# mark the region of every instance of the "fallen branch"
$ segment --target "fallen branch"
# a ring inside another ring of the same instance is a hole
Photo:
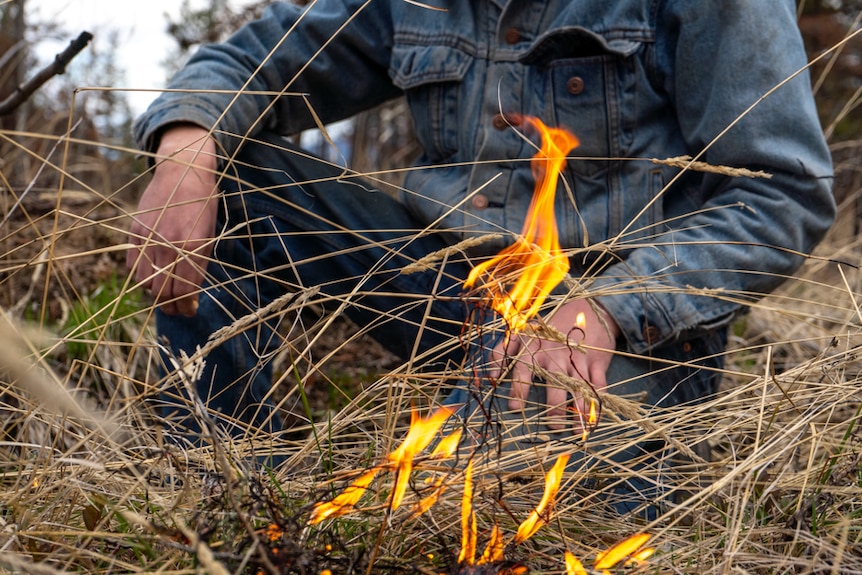
[[[71,41],[68,47],[56,56],[53,62],[41,70],[32,78],[23,84],[17,87],[13,93],[0,103],[0,116],[7,115],[11,113],[34,93],[38,89],[53,76],[63,74],[68,63],[83,50],[93,37],[89,32],[83,31],[75,40]]]

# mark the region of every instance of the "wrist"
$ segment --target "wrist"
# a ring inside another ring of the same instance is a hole
[[[156,161],[159,166],[186,167],[192,166],[196,168],[213,170],[217,169],[216,145],[208,130],[193,124],[171,124],[160,133],[156,153]]]
[[[601,323],[603,324],[603,328],[607,330],[609,337],[615,341],[619,339],[622,334],[621,328],[612,315],[608,312],[606,308],[596,301],[593,301],[596,307],[597,314]]]

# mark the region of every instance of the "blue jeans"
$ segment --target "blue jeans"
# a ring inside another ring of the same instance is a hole
[[[477,347],[465,350],[455,337],[475,309],[459,297],[471,264],[455,256],[433,270],[408,274],[400,273],[405,266],[453,243],[446,231],[425,230],[404,206],[367,182],[343,176],[342,171],[288,145],[283,139],[272,137],[264,141],[246,143],[221,184],[224,196],[219,222],[223,233],[216,245],[195,318],[157,314],[157,329],[176,356],[181,350],[190,355],[216,331],[265,306],[286,293],[314,287],[321,289],[316,299],[330,309],[344,313],[383,346],[400,357],[429,357],[424,363],[466,365],[484,353]],[[215,349],[207,357],[196,391],[210,410],[221,414],[217,421],[237,437],[252,430],[279,432],[282,423],[270,398],[272,374],[270,361],[280,347],[279,316],[263,318]],[[717,330],[652,351],[652,356],[636,359],[615,355],[608,378],[612,393],[642,395],[644,403],[666,407],[683,403],[694,403],[714,393],[726,334]],[[177,388],[162,395],[167,408],[193,436],[200,429],[194,417],[176,400],[186,392]],[[637,455],[665,447],[646,441],[614,456],[614,460],[626,461]],[[453,391],[448,402],[471,405],[466,384]],[[541,403],[541,387],[534,386],[531,399]],[[524,431],[524,438],[548,432],[538,428]],[[666,370],[662,359],[685,364]]]

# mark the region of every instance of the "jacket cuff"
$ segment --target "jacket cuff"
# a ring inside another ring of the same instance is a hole
[[[626,273],[624,264],[618,264],[608,269],[588,287],[588,294],[602,306],[618,325],[630,351],[641,354],[676,340],[684,339],[728,324],[742,307],[739,303],[726,301],[716,302],[717,292],[661,282],[649,277],[636,277]]]
[[[232,154],[237,146],[237,139],[227,137],[214,127],[218,114],[213,110],[209,110],[202,106],[202,102],[174,103],[162,106],[156,101],[149,109],[136,120],[133,126],[133,134],[138,148],[145,152],[153,153],[157,150],[161,134],[170,124],[194,124],[206,130],[212,130],[212,137],[217,140],[221,151]]]

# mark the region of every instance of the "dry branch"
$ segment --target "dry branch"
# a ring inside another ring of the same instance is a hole
[[[93,37],[89,32],[83,31],[75,40],[71,41],[68,47],[56,56],[53,62],[42,69],[32,78],[22,85],[17,87],[13,93],[0,103],[0,116],[10,114],[53,76],[63,74],[70,61],[82,51]]]

